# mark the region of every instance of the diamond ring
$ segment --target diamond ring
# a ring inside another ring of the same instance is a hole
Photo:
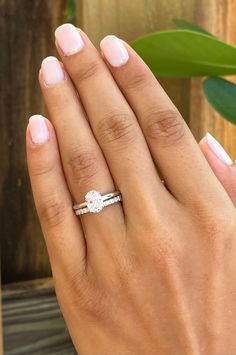
[[[103,195],[99,192],[94,190],[90,190],[85,196],[85,202],[80,203],[73,206],[76,215],[81,215],[87,213],[97,213],[101,211],[104,207],[115,203],[121,201],[122,201],[122,197],[119,191],[117,191]]]

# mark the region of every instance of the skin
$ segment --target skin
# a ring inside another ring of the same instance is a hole
[[[227,167],[210,151],[205,138],[198,145],[178,111],[147,67],[135,52],[123,41],[129,53],[129,61],[120,68],[112,68],[95,48],[85,33],[80,31],[86,45],[80,53],[65,57],[57,45],[65,73],[65,80],[55,85],[47,86],[40,71],[39,80],[51,120],[47,121],[50,137],[46,144],[33,144],[28,127],[26,134],[28,167],[36,206],[49,254],[58,300],[76,349],[82,355],[140,355],[198,355],[234,355],[236,351],[236,296],[236,166]],[[87,214],[77,218],[72,208],[72,203],[83,201],[85,193],[92,189],[106,193],[117,189],[122,193],[123,201],[106,208],[98,214]],[[165,181],[165,186],[161,181],[160,175]]]

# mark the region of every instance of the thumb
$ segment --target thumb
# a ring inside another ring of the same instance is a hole
[[[206,135],[199,143],[200,148],[213,171],[218,179],[224,187],[228,194],[231,198],[236,208],[236,165],[218,141],[208,132]]]

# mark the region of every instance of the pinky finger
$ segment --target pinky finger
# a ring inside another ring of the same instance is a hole
[[[72,203],[70,194],[64,176],[60,159],[55,131],[50,121],[39,115],[35,115],[30,118],[26,133],[27,162],[35,204],[45,239],[49,255],[53,273],[67,274],[67,271],[80,268],[81,271],[84,266],[86,251],[85,242],[81,225],[79,220],[75,215],[72,209]]]
[[[236,166],[224,149],[220,144],[211,134],[207,133],[206,137],[201,140],[199,144],[202,151],[210,166],[230,197],[236,208]]]

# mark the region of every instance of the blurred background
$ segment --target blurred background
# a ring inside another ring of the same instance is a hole
[[[45,246],[33,203],[26,164],[25,149],[25,130],[29,116],[36,113],[47,115],[42,99],[37,78],[42,59],[49,55],[56,55],[54,43],[54,32],[57,26],[65,22],[71,22],[83,29],[98,48],[100,40],[107,34],[114,34],[130,43],[140,36],[152,32],[174,28],[172,18],[181,18],[194,22],[229,43],[236,44],[236,0],[69,0],[0,0],[0,31],[1,35],[0,80],[1,113],[0,126],[0,136],[1,172],[0,176],[1,192],[0,198],[1,212],[1,263],[3,298],[3,314],[5,354],[75,354],[67,333],[56,302],[52,285],[50,267]],[[211,107],[202,93],[201,78],[186,79],[160,78],[161,83],[184,117],[198,142],[208,130],[221,142],[234,160],[236,159],[236,126],[225,120]]]

